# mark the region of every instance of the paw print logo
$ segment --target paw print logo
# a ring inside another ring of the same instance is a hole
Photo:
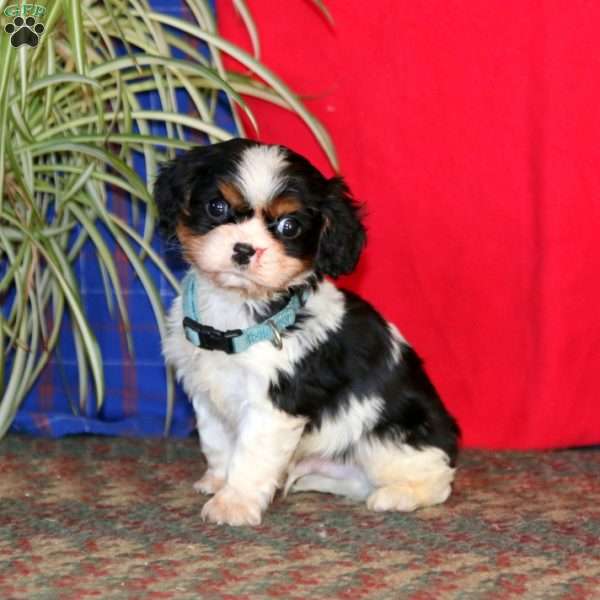
[[[10,42],[13,47],[18,47],[24,44],[34,47],[37,46],[40,37],[44,31],[44,25],[40,23],[36,23],[36,19],[30,16],[25,19],[19,16],[14,18],[12,23],[8,23],[4,28],[5,32],[11,35]]]

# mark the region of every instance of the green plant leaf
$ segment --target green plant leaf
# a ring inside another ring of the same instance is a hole
[[[260,43],[257,28],[251,13],[245,0],[233,0],[234,5],[245,26],[251,41],[253,50],[253,55],[254,59],[259,60],[260,58]]]
[[[208,0],[186,0],[191,23],[154,12],[146,0],[102,0],[98,1],[54,0],[47,4],[44,33],[37,47],[12,48],[9,34],[0,36],[0,295],[11,300],[0,311],[0,436],[6,431],[20,404],[57,348],[64,317],[70,315],[78,374],[79,401],[68,397],[75,413],[88,407],[92,390],[99,409],[104,399],[104,371],[101,354],[81,299],[75,269],[86,241],[96,250],[107,305],[123,323],[129,352],[134,351],[126,299],[106,234],[111,235],[146,290],[161,336],[165,335],[164,308],[148,267],[156,267],[177,292],[180,285],[152,245],[157,210],[150,192],[160,162],[173,158],[177,149],[187,149],[200,142],[225,141],[233,135],[216,123],[217,102],[224,93],[240,135],[244,135],[242,116],[258,131],[258,125],[245,97],[255,97],[296,112],[311,129],[334,165],[336,153],[325,129],[284,82],[258,61],[261,52],[258,30],[246,0],[233,0],[252,42],[252,56],[221,37]],[[127,194],[132,216],[131,224],[108,209],[107,185]],[[174,381],[172,369],[167,369],[165,434],[173,415]],[[226,53],[247,67],[249,74],[229,72],[223,64]],[[145,178],[131,166],[141,157],[147,170]],[[149,93],[159,100],[149,110],[143,98]],[[321,11],[323,2],[312,0]],[[179,57],[170,56],[175,48]]]
[[[335,27],[335,23],[332,15],[325,3],[321,0],[309,0],[319,11],[325,18],[331,27]]]
[[[67,8],[65,15],[67,23],[71,45],[74,54],[76,67],[77,72],[82,75],[86,75],[86,67],[87,63],[86,58],[85,31],[83,26],[82,11],[82,3],[78,0],[64,0]]]
[[[130,355],[134,356],[134,350],[133,341],[131,335],[131,325],[128,313],[124,299],[123,292],[113,257],[98,228],[95,226],[93,221],[77,203],[71,203],[69,209],[83,226],[94,244],[97,251],[99,260],[106,271],[111,283],[116,297],[117,303],[125,334],[128,348]]]
[[[1,211],[4,195],[4,186],[6,174],[6,153],[9,131],[7,126],[9,99],[9,85],[13,72],[16,53],[14,48],[9,44],[9,36],[5,35],[0,36],[0,209]]]
[[[202,30],[198,27],[175,17],[151,11],[148,16],[156,21],[176,28],[211,44],[228,54],[250,69],[283,97],[286,101],[302,118],[320,143],[334,168],[338,170],[338,159],[331,138],[317,118],[308,111],[304,105],[281,79],[247,53],[228,41]]]
[[[48,266],[51,270],[64,295],[82,338],[94,378],[98,408],[102,406],[104,398],[104,374],[103,376],[101,354],[94,335],[85,317],[82,305],[76,287],[73,286],[74,278],[68,262],[62,252],[50,238],[44,241],[39,240],[20,224],[18,220],[12,218],[5,214],[4,219],[23,232],[27,236],[38,251],[44,258]]]

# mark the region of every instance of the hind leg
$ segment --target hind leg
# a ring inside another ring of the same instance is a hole
[[[376,511],[397,511],[408,512],[423,507],[431,506],[442,503],[449,497],[455,470],[449,464],[448,456],[442,450],[432,447],[418,449],[406,444],[401,444],[390,441],[371,440],[361,444],[357,450],[357,458],[372,484],[374,489],[367,499],[367,508]]]
[[[284,494],[298,492],[314,491],[340,495],[356,500],[364,500],[373,489],[361,468],[352,463],[343,463],[327,458],[314,456],[305,458],[291,466],[287,475],[287,479],[284,489]]]

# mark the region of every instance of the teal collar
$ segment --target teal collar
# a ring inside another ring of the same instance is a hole
[[[285,307],[274,315],[262,322],[242,330],[221,331],[200,323],[200,317],[196,302],[197,294],[197,278],[194,272],[190,271],[183,280],[182,289],[183,315],[183,325],[186,339],[196,346],[208,350],[219,350],[229,354],[242,352],[258,342],[269,341],[280,350],[282,346],[281,332],[290,327],[296,322],[298,312],[305,304],[308,294],[307,290],[295,293]]]

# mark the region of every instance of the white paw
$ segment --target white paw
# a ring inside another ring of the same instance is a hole
[[[239,494],[230,488],[224,487],[213,496],[204,506],[201,512],[201,516],[203,520],[219,524],[226,524],[234,526],[248,525],[255,526],[261,524],[262,513],[261,506],[256,500],[240,497]]]
[[[225,478],[216,474],[210,469],[207,470],[202,478],[193,484],[193,489],[200,493],[207,495],[215,494],[218,491],[225,485]]]
[[[408,484],[394,484],[377,488],[367,499],[367,507],[372,510],[377,511],[391,511],[410,512],[422,507],[435,505],[444,502],[450,494],[451,490],[450,484],[436,490],[425,488],[422,486],[412,486]]]
[[[367,499],[367,507],[371,510],[379,512],[386,511],[412,512],[419,506],[418,500],[409,487],[393,485],[395,486],[387,486],[376,489]]]

